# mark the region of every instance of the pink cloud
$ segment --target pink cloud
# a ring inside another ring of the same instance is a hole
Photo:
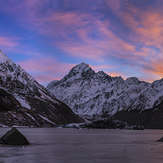
[[[13,55],[17,56],[14,54],[20,54],[28,56],[41,56],[42,54],[41,55],[38,51],[37,53],[37,49],[33,48],[29,48],[29,45],[25,45],[21,44],[21,42],[23,38],[17,37],[12,37],[0,36],[0,49],[5,53],[10,52],[11,54],[9,55]],[[17,58],[16,56],[15,59]]]
[[[16,40],[13,38],[2,36],[0,36],[0,44],[2,48],[2,46],[5,47],[13,47],[18,45],[17,40]]]
[[[46,87],[48,83],[54,80],[60,80],[61,78],[60,77],[56,77],[47,75],[46,74],[42,75],[35,74],[34,76],[35,80],[39,81],[38,82]]]
[[[102,65],[98,66],[90,65],[90,66],[92,69],[100,71],[100,70],[105,69],[110,69],[115,68],[115,66],[107,65]]]
[[[46,57],[48,58],[43,58],[35,60],[28,60],[19,62],[18,64],[22,65],[23,68],[29,71],[33,71],[34,70],[38,72],[48,72],[46,71],[50,72],[55,73],[55,71],[58,73],[62,73],[67,72],[67,68],[69,68],[73,66],[75,64],[71,64],[61,63],[51,58],[50,58]],[[63,66],[64,65],[66,66]]]
[[[58,62],[58,61],[48,57],[44,58],[43,58],[35,60],[29,60],[18,62],[18,64],[30,74],[37,80],[41,83],[43,84],[47,84],[49,82],[53,80],[58,80],[64,77],[70,70],[75,65],[70,63],[64,63]]]
[[[50,11],[45,15],[40,14],[39,11],[44,5],[49,3],[48,1],[39,3],[36,0],[32,2],[26,0],[15,8],[12,10],[17,10],[18,12],[14,11],[11,12],[21,16],[17,17],[23,22],[28,22],[31,24],[25,27],[36,31],[43,35],[50,37],[53,39],[50,44],[54,45],[65,51],[66,55],[71,55],[78,58],[93,58],[97,60],[103,60],[107,54],[113,55],[114,51],[118,51],[120,54],[122,51],[126,54],[130,52],[134,51],[135,47],[132,45],[123,41],[123,39],[117,37],[109,28],[110,25],[109,22],[105,22],[101,21],[93,15],[89,13],[85,13],[81,14],[77,12],[57,12],[55,13]],[[99,40],[95,40],[88,35],[95,29],[99,34]],[[120,9],[118,0],[112,8]],[[113,1],[108,1],[109,5],[111,6],[114,4]],[[18,13],[23,10],[22,17],[20,13]],[[24,19],[24,15],[28,17],[27,19]],[[77,38],[73,38],[74,34]],[[21,23],[25,26],[26,24]],[[58,41],[55,40],[58,39]]]
[[[163,33],[162,29],[163,23],[163,12],[160,12],[160,8],[162,10],[161,6],[157,8],[157,10],[151,6],[150,6],[144,10],[131,4],[132,3],[127,2],[125,7],[126,11],[125,9],[119,16],[123,21],[126,26],[131,30],[132,30],[135,35],[136,36],[128,36],[129,38],[138,43],[140,43],[149,46],[156,46],[156,47],[161,49],[162,51],[163,43]]]
[[[106,20],[105,22],[100,20],[100,16],[96,17],[90,13],[70,12],[56,12],[48,11],[46,15],[38,12],[44,5],[49,4],[49,1],[38,3],[38,0],[31,2],[26,0],[15,8],[19,11],[15,13],[20,15],[18,18],[22,22],[26,21],[27,22],[29,21],[30,25],[26,26],[26,28],[31,28],[31,30],[34,30],[41,34],[52,38],[51,44],[59,48],[69,55],[73,56],[77,58],[87,58],[91,59],[92,58],[96,60],[100,60],[100,61],[104,60],[106,56],[110,55],[111,57],[115,52],[122,53],[121,57],[131,57],[126,55],[134,51],[135,51],[135,46],[131,45],[132,44],[126,42],[122,39],[117,37],[109,28],[111,24]],[[120,7],[120,1],[116,1],[116,3],[112,1],[106,1],[110,7],[118,11]],[[99,39],[96,39],[89,37],[90,33],[95,29],[99,36]],[[22,16],[19,12],[23,10]],[[28,17],[27,19],[24,19],[24,15]]]
[[[0,35],[0,48],[4,53],[9,52],[13,52],[14,51],[15,52],[20,50],[21,48],[20,41],[19,43],[20,39],[21,38],[15,37],[8,37]],[[19,50],[18,48],[19,46]]]
[[[106,71],[105,73],[106,73],[112,77],[116,77],[121,76],[123,78],[127,78],[126,74],[120,72],[114,71],[108,71],[110,72]]]
[[[113,0],[108,0],[110,1],[106,0],[105,1],[106,3],[111,10],[112,8],[112,12],[113,10],[117,15],[119,11],[120,12],[121,7],[120,3],[123,1],[119,0],[115,0],[117,1]]]
[[[154,63],[150,62],[154,59],[163,58],[162,54],[163,50],[163,35],[162,31],[163,21],[163,15],[161,12],[151,9],[143,10],[132,5],[128,0],[124,1],[124,6],[125,10],[122,10],[121,5],[121,0],[105,0],[106,3],[112,11],[116,14],[126,27],[132,31],[132,35],[126,35],[126,37],[129,41],[119,36],[111,30],[112,25],[110,21],[106,19],[104,20],[100,19],[100,15],[95,17],[92,13],[86,12],[81,13],[79,12],[65,12],[48,10],[44,13],[40,12],[44,5],[48,5],[50,1],[32,0],[34,1],[25,0],[21,3],[13,6],[14,0],[10,7],[4,7],[2,3],[3,11],[15,15],[15,19],[19,21],[27,29],[34,30],[40,34],[50,38],[49,44],[50,44],[64,51],[64,54],[75,58],[82,58],[91,59],[97,62],[101,62],[110,57],[115,57],[131,61],[131,62],[142,66],[151,63],[152,70],[143,69],[150,75],[150,73],[158,75],[161,75],[162,69],[160,62]],[[50,61],[44,57],[45,61],[41,60],[37,63],[32,60],[21,63],[23,67],[32,73],[35,68],[35,73],[48,72],[56,78],[60,78],[54,72],[66,74],[66,71],[61,67],[66,67],[56,61]],[[11,47],[19,46],[17,42],[10,38],[0,38],[0,46]],[[154,46],[160,50],[159,54],[147,46]],[[139,43],[143,45],[139,50],[136,50],[136,45],[133,43]],[[90,36],[92,31],[97,34],[97,38],[93,38]],[[40,55],[39,53],[29,52],[23,52],[30,55]],[[37,74],[37,78],[43,81],[42,77]],[[60,70],[57,66],[62,68]],[[45,74],[47,79],[48,75]],[[134,64],[129,66],[135,66]],[[117,74],[114,71],[113,74]],[[127,64],[132,64],[128,62]]]
[[[163,63],[162,65],[163,61],[163,58],[162,58],[160,59],[159,59],[151,61],[150,66],[146,65],[147,68],[146,68],[143,70],[147,73],[155,74],[154,75],[160,78],[163,78]]]
[[[25,0],[21,1],[21,2],[18,0],[12,0],[8,3],[1,3],[0,9],[5,13],[10,14],[12,14],[13,17],[14,15],[16,20],[19,20],[23,21],[21,20],[27,21],[31,20],[32,16],[36,16],[35,15],[39,9],[43,8],[44,5],[49,4],[49,1],[31,0],[33,1]],[[34,20],[33,18],[32,20]]]
[[[127,53],[132,52],[135,50],[135,46],[132,45],[126,42],[122,39],[117,37],[108,27],[110,26],[109,22],[104,22],[94,18],[92,15],[88,14],[79,15],[78,13],[69,13],[63,12],[65,13],[54,14],[53,17],[46,19],[47,22],[47,20],[54,23],[57,20],[58,27],[61,27],[57,29],[57,34],[62,37],[66,38],[66,40],[64,41],[55,42],[53,45],[57,45],[63,50],[70,55],[80,58],[92,58],[98,60],[102,60],[102,58],[106,56],[109,53],[114,56],[113,51],[117,51],[122,54],[122,51],[127,54]],[[99,31],[99,36],[100,38],[98,40],[93,38],[89,37],[89,35],[95,28],[98,33]],[[48,30],[40,31],[44,34],[47,35],[54,35],[52,34],[53,28],[48,28]],[[70,34],[74,34],[79,38],[74,39],[70,37],[67,36]],[[46,25],[45,28],[43,29],[46,29]]]

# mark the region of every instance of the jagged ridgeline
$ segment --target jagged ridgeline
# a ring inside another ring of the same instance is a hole
[[[65,124],[74,122],[76,123],[84,121],[76,115],[67,105],[60,101],[51,93],[46,88],[41,85],[31,76],[23,69],[18,65],[13,62],[0,50],[0,125],[5,125],[10,126],[17,125],[26,126],[47,127],[56,126],[61,124]]]
[[[135,77],[130,77],[125,80],[121,77],[112,77],[102,71],[96,72],[87,64],[83,63],[79,64],[72,68],[68,74],[64,78],[59,81],[53,81],[48,84],[47,89],[53,93],[60,100],[67,104],[76,113],[80,115],[85,115],[94,116],[101,115],[99,116],[112,115],[116,115],[116,118],[135,124],[143,123],[145,125],[150,123],[149,128],[160,128],[159,126],[163,127],[163,119],[160,119],[159,124],[154,124],[153,121],[158,118],[158,115],[163,115],[160,112],[163,112],[163,108],[161,107],[163,102],[163,79],[152,82],[154,83],[150,83],[143,81],[139,81],[139,79]],[[151,118],[154,112],[158,112],[159,111],[159,114],[155,114],[155,118]],[[141,122],[139,121],[141,118]],[[143,111],[143,117],[142,113]]]

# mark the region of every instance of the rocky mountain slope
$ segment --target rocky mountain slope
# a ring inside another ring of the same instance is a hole
[[[154,108],[147,109],[141,112],[140,112],[137,110],[123,111],[125,110],[120,111],[113,115],[114,119],[116,119],[120,120],[124,122],[126,122],[130,125],[142,125],[146,128],[151,129],[163,129],[163,101],[161,101],[159,105],[152,107]]]
[[[51,93],[47,89],[41,85],[31,76],[24,70],[18,65],[13,62],[0,50],[0,125],[8,125],[6,126],[18,125],[43,127],[48,126],[55,126],[61,124],[76,122],[82,122],[83,120],[73,113],[71,109],[67,105],[60,101]]]
[[[59,81],[53,81],[48,84],[47,89],[53,93],[60,100],[64,102],[76,113],[80,115],[88,115],[92,116],[99,115],[105,115],[109,114],[113,115],[118,112],[122,111],[126,111],[128,112],[134,110],[138,111],[140,113],[145,110],[155,107],[161,103],[163,99],[163,79],[152,82],[154,83],[149,83],[144,81],[140,81],[135,77],[130,77],[125,80],[121,77],[112,77],[108,75],[104,72],[100,71],[96,73],[91,67],[83,62],[83,63],[79,64],[72,68],[68,74],[64,78]]]

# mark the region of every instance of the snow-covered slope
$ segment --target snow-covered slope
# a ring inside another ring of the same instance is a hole
[[[0,63],[7,62],[5,61],[10,61],[8,57],[1,51],[1,48],[0,50]]]
[[[3,103],[3,106],[7,106],[7,105],[16,101],[17,105],[15,105],[15,110],[12,109],[12,105],[8,105],[9,111],[4,109],[0,111],[0,123],[4,123],[12,125],[12,123],[19,125],[19,124],[39,126],[52,126],[60,124],[68,123],[73,122],[80,122],[82,121],[79,117],[75,115],[69,107],[60,101],[51,93],[47,89],[41,85],[31,76],[23,69],[18,65],[11,61],[5,54],[0,51],[0,91],[5,92],[4,95],[0,95],[0,99]],[[8,120],[4,121],[3,116],[8,115]],[[7,98],[12,96],[12,102],[11,100]],[[31,120],[29,124],[27,122]],[[17,116],[20,114],[22,116]]]
[[[64,102],[76,113],[80,115],[91,115],[112,114],[112,115],[121,110],[126,110],[130,111],[135,109],[141,111],[151,108],[159,104],[163,99],[163,79],[153,82],[152,84],[144,81],[140,81],[135,77],[130,77],[125,80],[121,77],[112,77],[108,75],[102,71],[95,73],[95,71],[91,69],[91,67],[83,62],[83,63],[79,64],[72,68],[70,72],[64,78],[59,81],[53,81],[47,86],[48,90],[52,92],[58,99]]]

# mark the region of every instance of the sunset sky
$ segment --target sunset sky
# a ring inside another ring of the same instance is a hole
[[[121,76],[125,79],[132,76],[138,77],[141,80],[152,82],[155,80],[163,78],[163,0],[1,0],[0,7],[0,49],[12,60],[23,68],[37,80],[42,84],[46,86],[46,84],[53,80],[58,80],[64,77],[72,67],[79,63],[84,62],[88,64],[96,71],[102,70],[112,76]]]

